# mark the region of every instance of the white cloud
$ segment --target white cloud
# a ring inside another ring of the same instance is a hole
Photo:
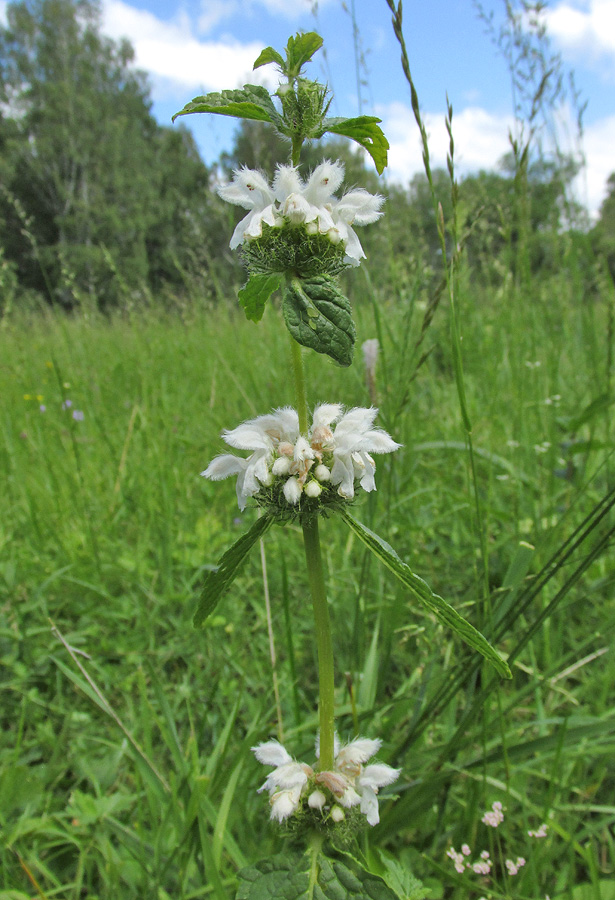
[[[484,169],[493,169],[501,157],[509,151],[508,131],[513,125],[513,117],[506,115],[494,115],[479,107],[469,106],[453,116],[453,132],[455,144],[455,166],[460,175]],[[410,107],[402,103],[395,102],[379,113],[383,120],[383,128],[390,142],[389,161],[389,173],[393,179],[406,183],[416,172],[423,171],[422,148],[420,134]],[[446,167],[446,157],[449,145],[449,139],[442,114],[429,113],[423,114],[429,138],[429,151],[432,168]]]
[[[586,169],[579,177],[579,191],[582,199],[586,196],[585,203],[593,216],[597,215],[600,206],[606,195],[606,184],[609,177],[615,170],[615,158],[613,154],[613,148],[615,144],[615,114],[600,120],[585,128],[583,144],[586,158]]]
[[[514,127],[513,117],[505,115],[495,115],[477,107],[467,107],[453,116],[453,132],[455,144],[455,164],[457,173],[461,176],[482,170],[494,170],[502,157],[511,150],[507,133]],[[607,179],[615,170],[615,158],[612,151],[615,146],[615,114],[585,127],[583,143],[586,165],[575,181],[574,190],[578,199],[589,211],[591,216],[595,217],[605,196]],[[403,103],[394,103],[378,112],[383,120],[382,127],[390,142],[388,175],[394,180],[405,184],[418,172],[423,172],[422,147],[419,131],[410,108]],[[445,167],[449,140],[444,121],[444,114],[423,113],[428,133],[431,168]],[[563,109],[558,124],[563,140],[570,125]]]
[[[0,26],[6,26],[7,22],[7,8],[8,0],[0,0]]]
[[[192,34],[191,23],[185,15],[180,15],[169,21],[164,21],[147,11],[137,9],[119,0],[103,0],[103,30],[110,36],[117,39],[127,37],[135,48],[136,66],[181,88],[189,88],[216,91],[236,87],[246,83],[261,83],[271,75],[266,70],[252,71],[253,63],[265,45],[259,41],[243,44],[231,38],[215,41],[200,41]]]
[[[577,3],[566,1],[543,11],[549,34],[565,49],[595,59],[605,54],[615,55],[615,0],[586,0]]]

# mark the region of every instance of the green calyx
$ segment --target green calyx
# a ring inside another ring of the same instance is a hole
[[[271,227],[263,222],[263,233],[259,239],[244,242],[241,248],[241,257],[250,275],[280,273],[306,278],[318,275],[328,275],[335,276],[348,266],[344,263],[345,251],[343,243],[334,244],[327,235],[318,233],[310,234],[304,224],[297,225],[285,224],[281,227]]]
[[[341,513],[349,509],[354,501],[341,497],[336,487],[329,482],[319,484],[321,491],[318,497],[311,497],[303,491],[297,503],[293,504],[289,503],[283,492],[286,478],[274,478],[271,485],[262,487],[260,491],[252,497],[258,507],[277,524],[297,523],[303,526],[312,522],[320,516],[325,517]]]

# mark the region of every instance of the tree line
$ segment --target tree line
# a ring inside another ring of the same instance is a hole
[[[220,201],[211,187],[216,172],[226,176],[241,163],[273,175],[276,163],[288,161],[288,148],[261,123],[242,123],[231,152],[222,154],[213,170],[204,165],[191,134],[182,126],[164,127],[151,114],[150,87],[145,74],[133,68],[134,53],[128,41],[115,42],[101,33],[101,10],[97,0],[24,0],[7,5],[7,25],[0,28],[0,312],[12,306],[48,303],[69,309],[86,305],[103,310],[192,296],[215,301],[231,295],[242,279],[241,267],[227,249],[236,211]],[[517,273],[556,265],[552,238],[576,220],[565,197],[576,170],[570,162],[519,161],[512,153],[500,170],[465,178],[460,185],[457,214],[461,221],[468,261],[478,278],[497,279],[502,266]],[[378,229],[366,229],[361,238],[369,258],[378,259],[384,281],[398,282],[418,267],[438,272],[439,246],[429,185],[423,175],[415,176],[408,186],[384,186],[345,142],[336,142],[317,151],[308,147],[303,162],[314,166],[324,157],[341,157],[346,164],[346,182],[387,194],[387,215]],[[615,173],[597,226],[583,237],[584,245],[603,253],[615,275]],[[449,175],[445,170],[434,172],[436,190],[442,201],[445,220],[452,214]]]

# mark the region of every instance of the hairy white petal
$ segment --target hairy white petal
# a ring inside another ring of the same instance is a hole
[[[370,788],[376,791],[377,789],[391,784],[396,781],[401,773],[401,769],[397,769],[382,763],[376,763],[365,767],[359,776],[358,783],[361,788]]]
[[[206,470],[201,473],[201,475],[213,481],[222,480],[233,475],[241,473],[247,465],[246,461],[230,454],[225,454],[217,457],[212,460]]]
[[[281,823],[285,819],[289,817],[298,807],[301,793],[301,788],[297,787],[290,790],[286,790],[275,793],[271,798],[271,818],[276,820]]]
[[[220,197],[227,202],[242,206],[246,209],[253,209],[271,204],[274,199],[274,194],[261,172],[244,167],[235,171],[232,182],[218,187],[217,192]]]
[[[367,820],[370,825],[374,826],[379,823],[379,815],[378,800],[374,791],[371,788],[367,787],[363,789],[361,796],[361,812],[366,815]]]
[[[263,787],[269,791],[275,791],[276,789],[291,790],[297,787],[301,788],[307,783],[308,775],[301,764],[296,762],[291,761],[274,769],[267,778]]]
[[[277,767],[292,762],[292,758],[286,749],[277,740],[270,740],[270,741],[258,744],[250,749],[254,752],[257,761],[264,765],[276,766]]]
[[[362,449],[375,453],[388,453],[396,451],[401,445],[393,440],[388,433],[380,429],[373,429],[366,433],[362,442]]]
[[[336,757],[336,764],[340,767],[347,764],[361,764],[377,753],[383,743],[380,739],[376,739],[358,738],[342,748]]]
[[[307,440],[301,436],[298,439],[295,445],[294,454],[294,459],[297,461],[304,461],[307,459],[313,460],[315,458],[315,454]]]
[[[328,426],[338,420],[342,413],[343,409],[343,405],[338,403],[336,404],[320,404],[315,407],[313,415],[313,429],[324,426]]]
[[[338,217],[348,224],[364,225],[373,223],[382,216],[381,207],[385,199],[379,195],[373,195],[363,189],[356,189],[345,194],[333,207],[334,218]]]
[[[336,439],[343,434],[363,434],[371,428],[379,409],[372,407],[368,408],[356,407],[348,410],[336,426],[335,433]]]
[[[339,804],[347,808],[351,808],[357,805],[361,802],[361,796],[350,784],[341,796],[337,797]]]
[[[343,497],[351,500],[354,496],[354,469],[351,458],[348,454],[338,454],[336,449],[334,452],[334,463],[331,472],[330,480],[333,484],[338,486],[338,493]]]
[[[354,231],[349,225],[346,229],[345,246],[346,255],[344,261],[348,264],[355,266],[359,265],[361,259],[367,258],[358,237]]]
[[[297,193],[301,193],[303,186],[297,167],[287,165],[278,165],[274,179],[273,186],[273,190],[276,199],[282,204],[290,194]]]
[[[235,449],[248,450],[272,450],[273,446],[272,442],[268,435],[261,428],[256,425],[254,421],[250,421],[242,424],[231,430],[225,430],[222,435],[225,442]]]
[[[337,189],[341,186],[344,175],[344,166],[342,162],[338,160],[334,162],[325,159],[313,172],[308,180],[304,190],[304,194],[309,201],[319,207],[323,206],[330,200]]]

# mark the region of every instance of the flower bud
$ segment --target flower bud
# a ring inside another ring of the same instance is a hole
[[[288,475],[291,463],[289,457],[280,457],[274,461],[272,468],[273,475],[278,476]]]
[[[323,464],[319,464],[314,471],[314,474],[318,481],[323,482],[329,481],[331,477],[331,473],[329,469]]]
[[[318,790],[314,790],[308,797],[308,803],[309,807],[313,809],[322,810],[326,802],[326,796],[322,791]]]
[[[331,818],[334,822],[338,823],[344,820],[345,816],[344,810],[340,807],[336,805],[331,811]]]
[[[310,481],[304,488],[306,495],[311,498],[317,498],[321,494],[322,490],[321,486],[315,481]]]
[[[302,491],[301,486],[295,477],[290,477],[284,486],[283,490],[284,496],[288,503],[292,505],[296,505],[300,499]]]

